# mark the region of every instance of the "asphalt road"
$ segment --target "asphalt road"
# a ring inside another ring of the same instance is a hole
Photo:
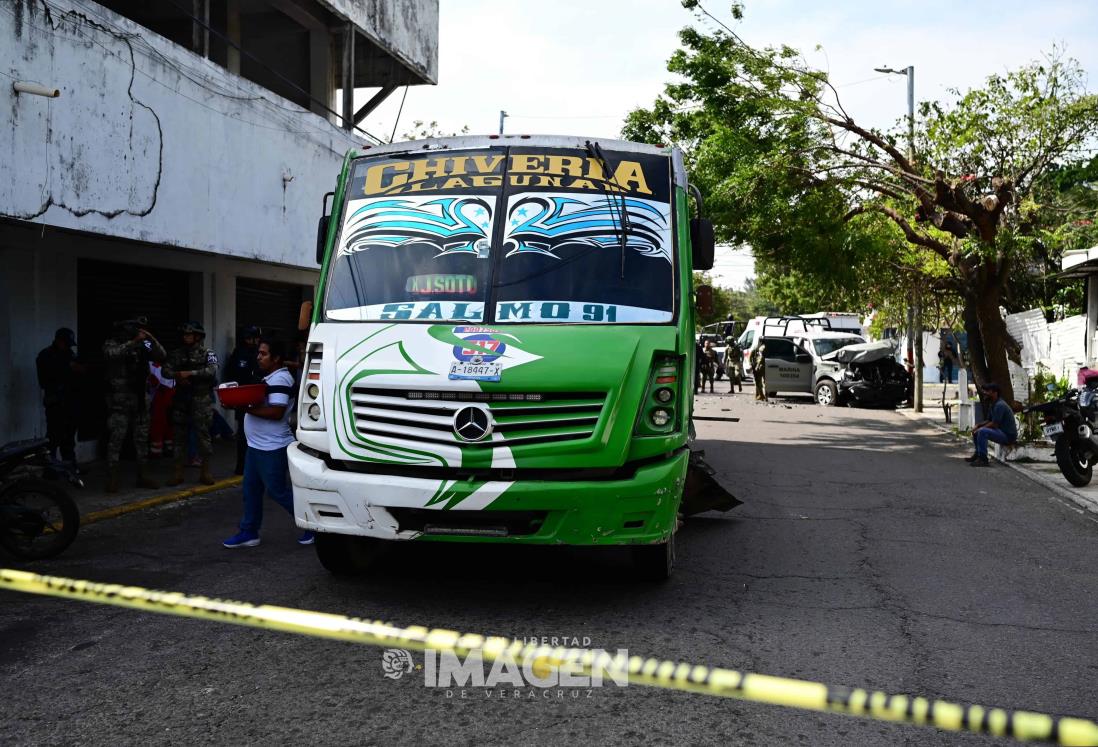
[[[330,578],[310,549],[297,546],[289,519],[270,508],[260,548],[228,551],[219,546],[239,516],[238,490],[87,527],[70,551],[55,561],[28,566],[35,571],[489,634],[589,639],[594,647],[937,698],[1098,718],[1098,580],[1098,524],[1006,468],[969,469],[960,446],[891,412],[822,408],[806,403],[756,405],[745,395],[698,397],[700,414],[743,418],[737,423],[703,422],[697,427],[708,459],[745,504],[732,512],[694,518],[681,529],[676,576],[660,586],[622,581],[626,558],[614,551],[414,545],[396,548],[368,580]],[[997,740],[634,687],[489,689],[427,688],[419,671],[395,680],[384,677],[378,649],[7,592],[0,594],[0,719],[7,744],[256,743],[512,743],[612,742],[783,744],[992,744]]]

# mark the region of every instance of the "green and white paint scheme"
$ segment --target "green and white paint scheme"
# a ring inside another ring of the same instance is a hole
[[[690,234],[685,172],[679,150],[630,143],[557,137],[463,137],[389,145],[346,156],[324,242],[324,263],[298,401],[298,441],[289,450],[297,524],[317,532],[389,539],[593,545],[666,543],[675,530],[687,472],[694,344]]]

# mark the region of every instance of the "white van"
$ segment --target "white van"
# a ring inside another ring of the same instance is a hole
[[[744,330],[738,338],[737,343],[743,355],[743,372],[750,372],[749,359],[750,353],[761,334],[762,327],[767,317],[755,317],[746,322]]]

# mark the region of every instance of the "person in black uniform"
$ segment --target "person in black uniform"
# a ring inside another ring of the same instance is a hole
[[[68,328],[61,328],[56,331],[52,344],[41,351],[36,358],[37,379],[43,395],[51,459],[59,451],[61,461],[71,468],[76,468],[75,452],[76,414],[75,377],[81,368],[76,362],[74,348],[76,344],[74,332]]]
[[[261,329],[253,325],[243,329],[241,333],[241,341],[231,353],[226,363],[222,381],[227,382],[234,382],[240,385],[257,384],[263,379],[259,374],[257,361],[258,343],[261,336]],[[236,436],[237,454],[235,474],[242,475],[244,471],[244,459],[246,451],[246,442],[243,423],[245,411],[241,409],[236,409]]]

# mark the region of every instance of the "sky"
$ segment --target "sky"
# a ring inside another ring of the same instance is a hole
[[[367,130],[387,140],[394,130],[399,141],[416,120],[435,122],[446,135],[468,127],[471,134],[497,133],[501,109],[509,113],[504,126],[507,133],[558,134],[617,137],[628,111],[650,104],[672,78],[665,68],[667,60],[678,46],[678,31],[689,24],[708,31],[717,27],[709,19],[699,20],[675,0],[440,0],[438,85],[409,87],[397,121],[403,91],[396,92],[363,123]],[[1001,0],[995,3],[966,3],[955,0],[876,0],[746,0],[743,20],[732,21],[727,0],[708,0],[702,4],[753,46],[786,44],[799,50],[810,65],[829,72],[847,110],[859,123],[887,128],[906,115],[906,76],[875,73],[874,67],[904,68],[914,64],[916,101],[948,100],[950,87],[964,90],[979,86],[988,75],[1009,71],[1060,47],[1089,73],[1088,88],[1098,90],[1098,0]],[[754,273],[749,251],[719,246],[714,274],[719,285],[738,287]],[[356,107],[366,102],[372,91],[357,91]]]

